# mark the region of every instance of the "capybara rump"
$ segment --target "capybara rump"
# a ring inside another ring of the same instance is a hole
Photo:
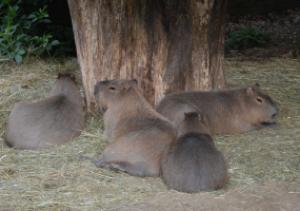
[[[46,99],[31,103],[29,102],[22,102],[16,103],[10,114],[8,119],[5,137],[5,141],[8,145],[17,149],[38,149],[47,148],[54,145],[64,144],[65,143],[80,135],[82,129],[84,124],[84,117],[83,104],[79,89],[76,85],[72,76],[66,75],[59,75],[58,79],[50,93],[50,96]]]
[[[224,157],[221,152],[217,150],[211,136],[207,134],[188,129],[188,123],[194,129],[195,117],[190,114],[186,114],[186,118],[181,125],[183,125],[187,132],[182,131],[179,137],[162,156],[161,165],[161,175],[164,182],[169,188],[184,192],[194,192],[215,190],[223,187],[227,180],[227,168]],[[204,127],[202,123],[198,124],[198,128]]]

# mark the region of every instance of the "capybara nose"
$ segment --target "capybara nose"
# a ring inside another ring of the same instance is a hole
[[[271,113],[272,113],[271,118],[274,119],[278,116],[278,108],[276,107],[274,107]]]
[[[277,112],[273,113],[271,117],[273,118],[271,119],[275,119],[277,116]]]

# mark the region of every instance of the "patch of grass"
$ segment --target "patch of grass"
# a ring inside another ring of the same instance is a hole
[[[13,208],[17,210],[60,210],[64,209],[95,210],[109,209],[132,203],[140,202],[159,194],[171,194],[175,191],[168,191],[159,178],[141,178],[133,177],[123,173],[117,173],[97,168],[90,162],[79,160],[79,155],[95,156],[101,152],[108,143],[103,134],[103,125],[101,117],[89,116],[86,123],[86,127],[81,136],[71,143],[50,149],[39,151],[19,151],[11,149],[5,146],[1,137],[0,140],[0,208]],[[225,155],[228,161],[230,172],[230,181],[228,189],[232,190],[238,187],[245,188],[268,181],[285,182],[294,185],[295,189],[300,189],[300,154],[300,101],[299,97],[300,89],[300,60],[274,59],[265,62],[241,61],[232,60],[226,62],[226,74],[229,85],[235,87],[242,86],[259,82],[263,89],[270,93],[279,104],[280,114],[278,127],[236,135],[216,137],[217,146]],[[57,72],[63,72],[68,69],[76,69],[76,74],[79,79],[80,74],[76,65],[73,60],[45,60],[29,59],[19,66],[12,63],[0,63],[0,133],[3,134],[6,119],[15,102],[22,100],[35,100],[46,96],[55,80]],[[226,194],[226,190],[209,193],[218,195]],[[201,194],[195,194],[190,197],[200,198]],[[188,194],[180,194],[184,196]]]
[[[252,84],[259,82],[264,90],[272,96],[278,104],[280,113],[278,125],[274,128],[260,130],[238,135],[231,136],[217,137],[217,141],[221,150],[223,150],[228,159],[231,172],[231,183],[234,185],[246,185],[263,181],[285,181],[300,187],[300,179],[299,175],[300,169],[300,155],[299,157],[300,147],[299,143],[300,137],[300,100],[299,96],[300,90],[300,61],[288,59],[274,59],[263,62],[245,61],[226,61],[227,82],[232,86],[238,86]]]

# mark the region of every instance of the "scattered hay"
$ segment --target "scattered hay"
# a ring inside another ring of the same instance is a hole
[[[87,121],[87,126],[82,135],[70,144],[40,151],[18,151],[6,147],[0,137],[0,208],[12,208],[19,210],[98,210],[120,207],[129,203],[137,203],[161,194],[172,196],[175,191],[168,191],[159,178],[138,178],[97,168],[88,161],[79,161],[79,154],[94,156],[102,151],[107,143],[102,133],[103,125],[100,117],[90,116]],[[251,132],[239,135],[216,137],[216,143],[223,152],[228,160],[231,178],[228,187],[228,192],[236,188],[248,188],[266,181],[285,182],[300,190],[300,143],[300,60],[274,59],[265,62],[235,61],[236,60],[226,61],[226,70],[227,80],[231,86],[241,86],[258,82],[272,95],[279,104],[280,112],[279,127]],[[0,63],[0,135],[3,135],[5,122],[7,117],[15,102],[22,100],[38,99],[46,96],[55,80],[57,72],[63,72],[68,69],[76,69],[76,74],[80,77],[76,63],[72,60],[45,60],[30,59],[20,66],[10,63]],[[227,194],[227,190],[223,190],[206,194],[217,196]],[[201,197],[201,194],[195,194],[188,197]]]

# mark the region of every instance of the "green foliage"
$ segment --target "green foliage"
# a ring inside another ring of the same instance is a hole
[[[270,35],[269,34],[264,32],[257,28],[249,27],[243,27],[236,31],[233,31],[228,34],[228,37],[225,42],[225,50],[242,50],[255,47],[261,47],[265,46],[269,43],[270,39]]]
[[[48,15],[46,7],[40,8],[34,11],[27,14],[22,10],[21,0],[16,1],[14,0],[2,0],[0,4],[0,57],[8,58],[9,59],[14,60],[18,63],[21,63],[25,55],[32,55],[39,56],[49,52],[53,47],[59,44],[58,40],[54,40],[52,35],[48,33],[40,34],[38,32],[38,26],[49,23]]]

